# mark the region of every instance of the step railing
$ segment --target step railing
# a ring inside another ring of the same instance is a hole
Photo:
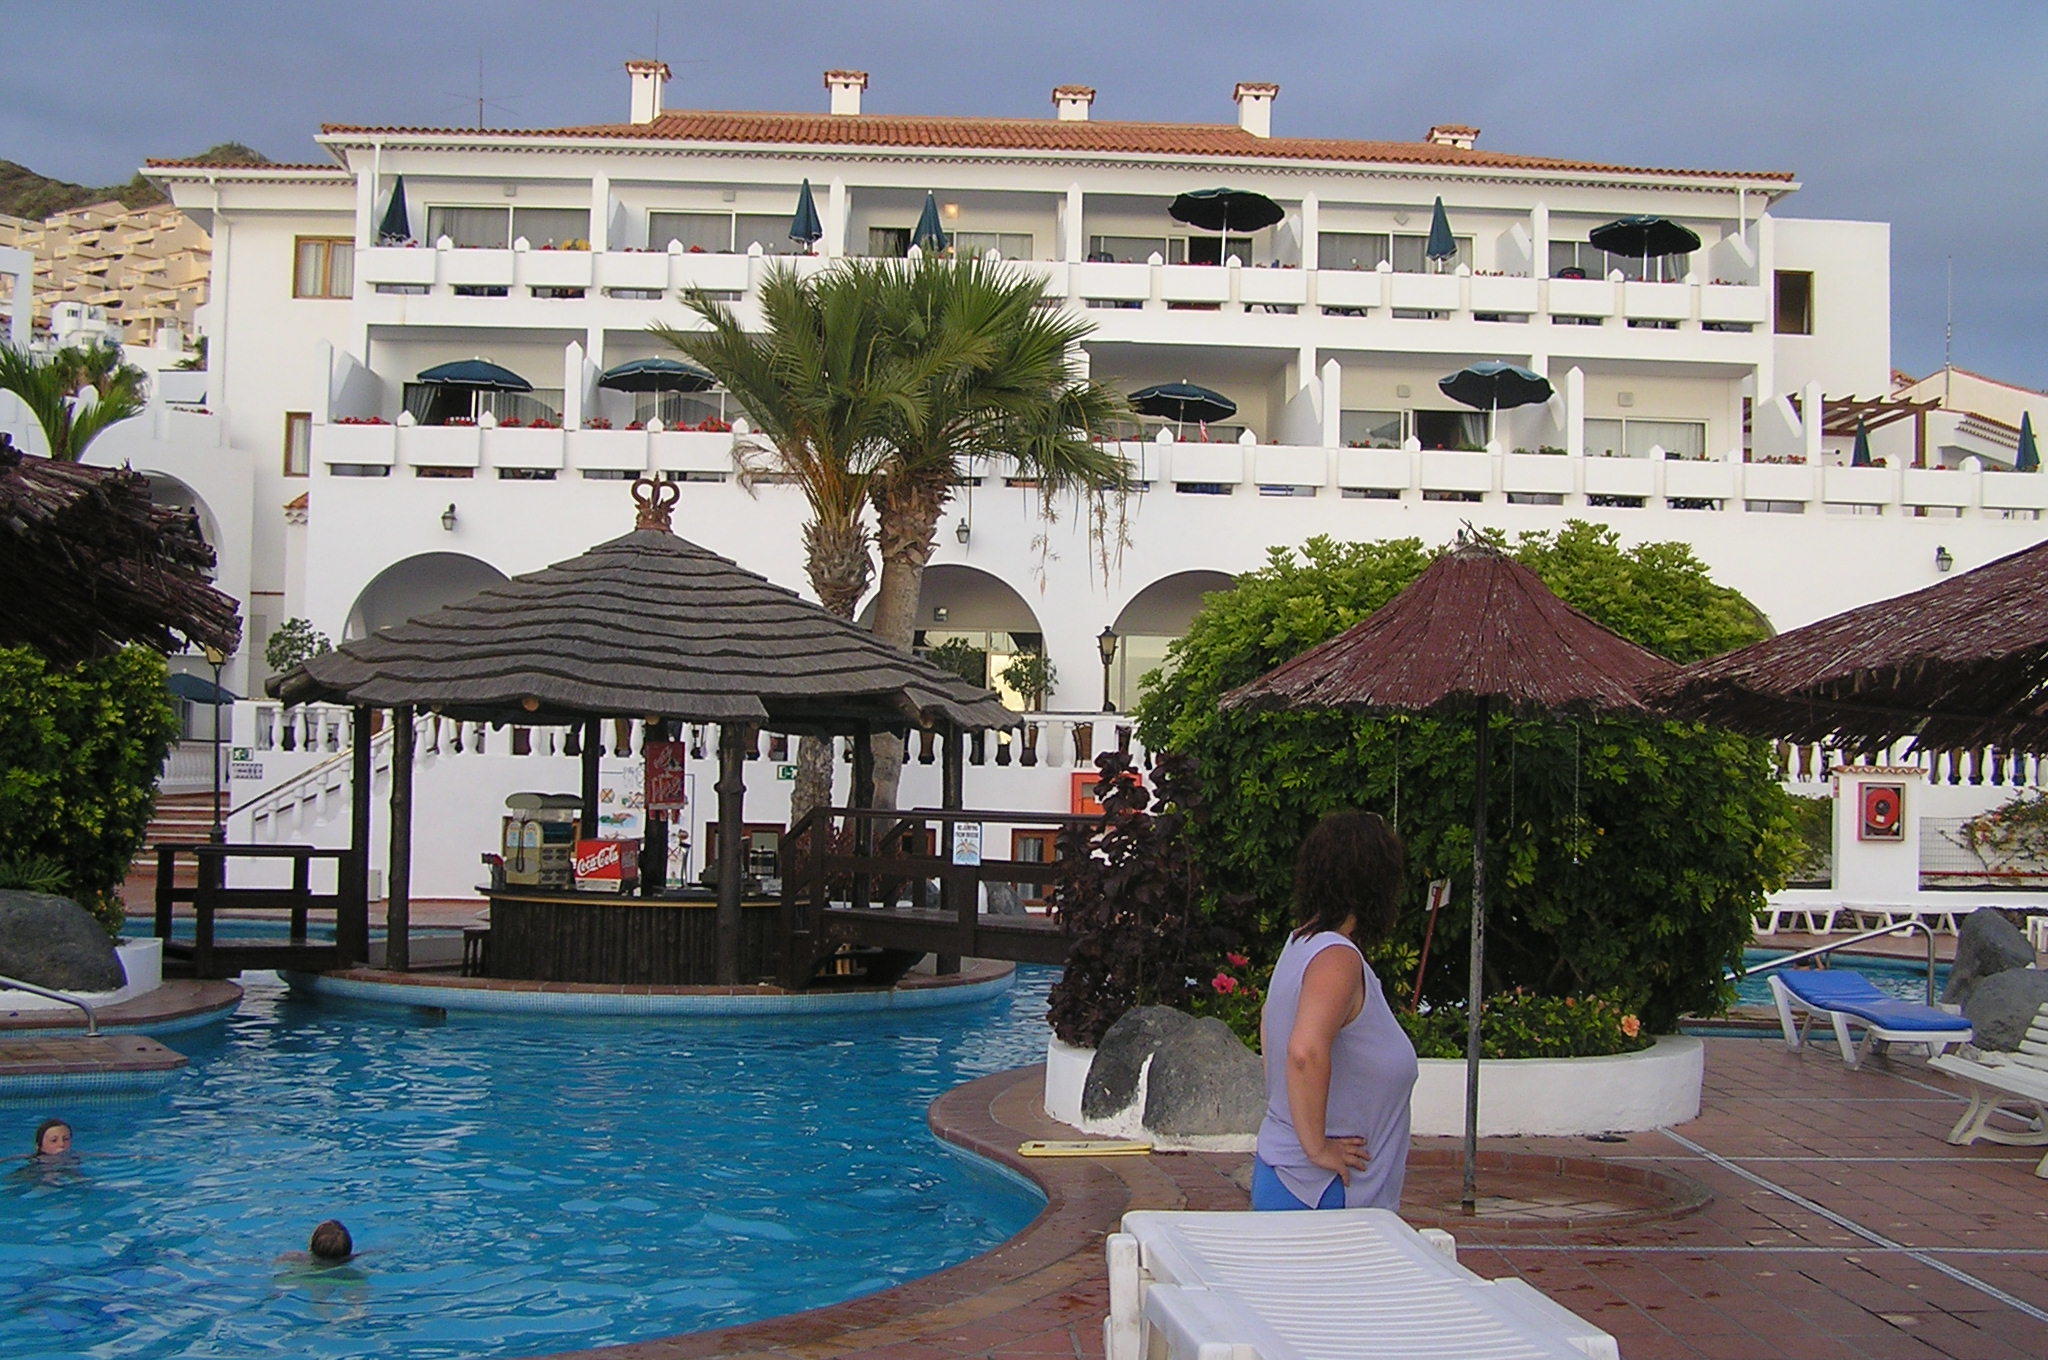
[[[99,1033],[95,1008],[89,1003],[78,997],[7,976],[0,976],[0,990],[18,990],[73,1006],[83,1012],[86,1018],[86,1035],[96,1037]]]
[[[1872,929],[1844,939],[1809,948],[1737,971],[1732,969],[1724,978],[1731,982],[1814,958],[1820,959],[1824,968],[1829,955],[1846,947],[1885,936],[1918,931],[1926,937],[1926,1003],[1933,1006],[1936,997],[1935,972],[1937,963],[1934,930],[1924,922],[1912,920]]]

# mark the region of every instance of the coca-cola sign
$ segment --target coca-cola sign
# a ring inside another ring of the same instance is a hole
[[[637,878],[637,874],[629,872],[629,861],[626,854],[628,842],[606,839],[583,839],[577,841],[572,858],[575,884],[579,890],[618,892],[629,878]]]

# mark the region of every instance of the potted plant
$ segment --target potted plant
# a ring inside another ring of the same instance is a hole
[[[1044,710],[1048,696],[1057,682],[1056,667],[1043,652],[1025,652],[1017,655],[999,672],[999,678],[1003,684],[1015,690],[1023,697],[1027,710]]]

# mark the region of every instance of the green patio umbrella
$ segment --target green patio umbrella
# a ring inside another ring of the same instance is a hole
[[[1428,258],[1439,263],[1452,258],[1456,255],[1458,247],[1450,226],[1442,196],[1437,196],[1434,203],[1431,224],[1424,252]]]
[[[1860,417],[1855,434],[1850,463],[1851,467],[1870,467],[1874,466],[1865,419]]]
[[[809,248],[825,235],[822,223],[816,208],[809,179],[805,178],[802,182],[799,196],[788,233],[790,240]]]
[[[927,253],[943,252],[949,245],[949,238],[941,225],[938,207],[933,194],[929,190],[923,209],[912,235],[912,243]]]
[[[1285,217],[1284,209],[1268,196],[1252,191],[1221,187],[1181,193],[1169,204],[1169,213],[1174,219],[1205,230],[1220,232],[1247,232],[1278,224]]]
[[[403,177],[399,176],[395,180],[391,196],[385,213],[378,227],[377,240],[379,244],[403,244],[412,241],[406,195]]]
[[[2041,466],[2039,453],[2028,412],[2023,414],[2014,466],[2015,471],[2028,472],[2038,472]]]

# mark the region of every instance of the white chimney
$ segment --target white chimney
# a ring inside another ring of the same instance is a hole
[[[1079,85],[1062,85],[1053,89],[1052,98],[1059,121],[1087,121],[1096,92],[1095,88]]]
[[[1238,105],[1238,124],[1240,128],[1255,137],[1270,138],[1272,105],[1279,91],[1278,84],[1263,82],[1239,82],[1235,87],[1234,98]]]
[[[1433,144],[1471,150],[1481,129],[1477,127],[1464,125],[1435,125],[1429,129],[1426,140]]]
[[[670,69],[665,63],[655,60],[637,59],[624,63],[630,78],[630,122],[637,125],[649,124],[659,116],[662,110],[662,86],[670,77]]]
[[[868,72],[853,70],[829,70],[824,73],[824,83],[830,94],[830,112],[834,115],[858,115],[861,111],[862,94],[868,83]]]

